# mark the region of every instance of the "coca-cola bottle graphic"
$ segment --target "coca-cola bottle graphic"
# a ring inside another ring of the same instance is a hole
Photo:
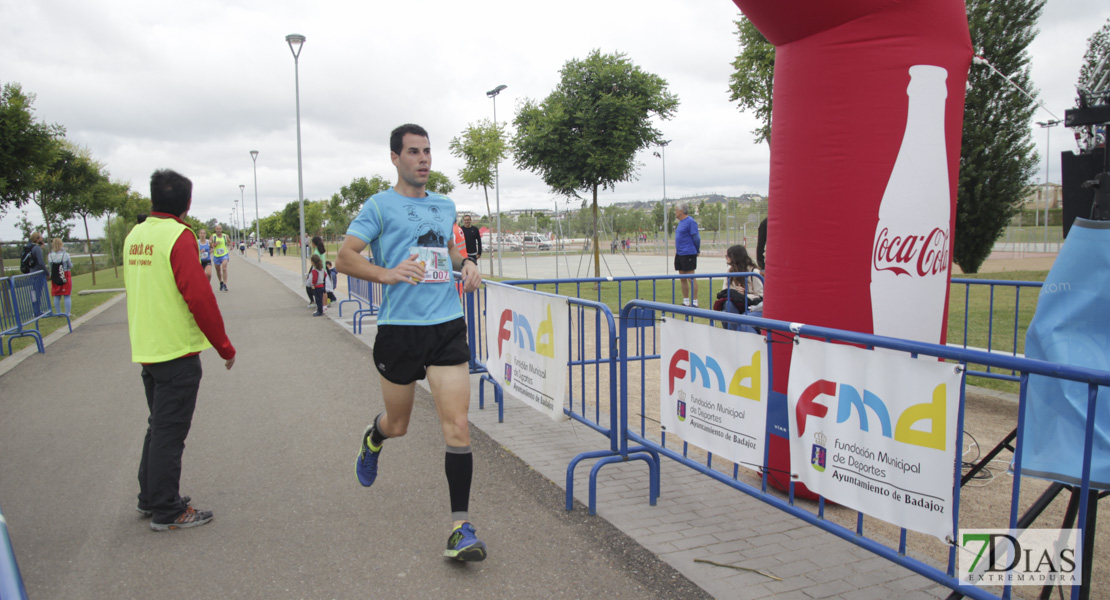
[[[950,198],[944,127],[947,70],[931,65],[913,65],[909,69],[907,121],[903,139],[880,205],[871,258],[871,275],[870,286],[873,330],[874,334],[940,344],[948,277],[950,242]]]

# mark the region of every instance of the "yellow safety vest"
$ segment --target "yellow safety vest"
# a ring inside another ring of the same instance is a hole
[[[201,351],[212,346],[197,324],[177,286],[170,259],[171,252],[182,231],[187,230],[195,236],[191,229],[174,219],[151,216],[143,223],[135,226],[126,238],[124,267],[128,320],[133,363],[160,363]]]
[[[214,236],[211,240],[211,244],[212,252],[214,257],[221,257],[228,254],[227,242],[227,238],[226,234],[220,234]]]

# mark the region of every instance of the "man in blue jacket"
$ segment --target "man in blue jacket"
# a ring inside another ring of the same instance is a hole
[[[686,202],[679,202],[675,207],[675,216],[678,221],[675,233],[675,240],[676,254],[674,262],[674,268],[679,274],[686,275],[695,273],[697,265],[697,258],[700,253],[700,246],[701,242],[696,221],[688,215],[688,206]],[[681,279],[681,285],[683,300],[683,306],[691,306],[691,292],[693,300],[692,306],[698,307],[697,284],[696,279]]]

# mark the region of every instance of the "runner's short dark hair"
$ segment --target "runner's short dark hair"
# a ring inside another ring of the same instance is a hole
[[[167,213],[176,216],[182,214],[188,210],[191,200],[192,182],[186,177],[170,169],[162,169],[154,172],[151,177],[151,211]]]
[[[390,148],[392,153],[400,154],[403,148],[403,138],[405,134],[413,134],[429,138],[427,131],[422,127],[412,123],[399,126],[392,131],[390,139]]]

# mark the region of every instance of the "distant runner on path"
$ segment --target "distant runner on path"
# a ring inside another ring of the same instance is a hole
[[[218,279],[220,282],[220,291],[228,291],[227,282],[228,278],[228,274],[227,270],[230,259],[229,250],[230,241],[228,236],[222,233],[222,225],[216,224],[214,228],[214,234],[211,240],[211,245],[213,261]]]

